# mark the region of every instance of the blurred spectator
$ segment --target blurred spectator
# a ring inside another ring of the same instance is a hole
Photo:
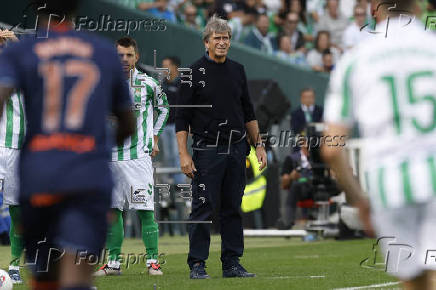
[[[157,18],[162,19],[166,19],[167,21],[175,23],[176,22],[176,18],[174,12],[170,11],[168,8],[168,0],[155,0],[155,2],[151,3],[143,2],[138,5],[138,9],[142,10],[146,10]]]
[[[286,20],[286,16],[287,14],[285,10],[280,10],[279,12],[275,14],[275,13],[270,14],[269,17],[270,23],[269,30],[271,34],[272,35],[276,37],[282,32],[284,24],[285,24]]]
[[[161,139],[161,144],[163,151],[163,161],[165,167],[171,167],[180,168],[178,153],[177,140],[175,133],[175,107],[170,107],[168,120],[164,129],[160,137]],[[166,68],[169,69],[169,80],[166,76],[162,82],[162,89],[165,93],[167,97],[169,105],[172,106],[177,105],[180,87],[180,79],[178,69],[180,66],[180,58],[173,56],[171,57],[165,57],[162,62],[162,68]],[[185,182],[184,174],[173,174],[172,177],[174,181],[174,184],[181,184]]]
[[[372,17],[371,13],[370,0],[357,0],[356,3],[356,5],[361,6],[365,11],[366,15],[366,19],[369,21]]]
[[[324,12],[326,0],[306,0],[306,8],[307,12],[312,18],[316,22],[318,22],[320,17],[320,16],[324,15]]]
[[[311,165],[309,161],[309,151],[307,146],[309,142],[305,138],[301,138],[302,143],[301,150],[292,152],[291,154],[287,156],[283,164],[281,175],[281,188],[289,191],[286,202],[286,208],[289,213],[289,220],[283,221],[281,227],[283,228],[290,229],[295,223],[296,218],[297,202],[304,200],[311,199],[313,192],[310,191],[310,185],[309,181],[311,180],[313,175]]]
[[[323,53],[322,57],[323,63],[323,72],[325,72],[330,73],[333,69],[334,68],[333,57],[330,49],[326,49]]]
[[[228,23],[232,30],[232,41],[243,41],[250,33],[256,21],[258,15],[257,11],[255,7],[255,0],[249,0],[252,2],[250,3],[251,7],[246,4],[243,12],[237,14],[231,13]]]
[[[203,23],[201,17],[198,15],[197,8],[191,4],[187,4],[184,9],[184,12],[181,21],[185,26],[200,30],[203,28]]]
[[[234,17],[240,17],[244,14],[245,2],[244,0],[216,0],[215,3],[215,9],[219,16],[225,19],[230,19]],[[224,13],[224,15],[221,14]]]
[[[331,46],[330,41],[330,33],[327,31],[319,31],[315,40],[315,48],[309,51],[307,55],[307,60],[312,69],[316,71],[324,71],[323,66],[323,60],[322,56],[325,49],[330,49],[333,56],[333,63],[336,63],[340,56],[340,51],[334,47]]]
[[[272,14],[274,14],[279,13],[279,12],[282,7],[282,0],[263,0],[263,2],[267,8],[268,12]]]
[[[342,14],[345,18],[350,19],[353,17],[354,8],[356,5],[357,0],[340,0],[339,3],[339,8],[340,14]]]
[[[291,41],[290,37],[286,35],[280,35],[278,40],[279,46],[279,51],[276,53],[277,57],[289,63],[296,65],[304,66],[308,66],[304,53],[300,52],[296,52],[292,50]]]
[[[264,0],[255,0],[255,4],[254,8],[255,8],[258,14],[266,14],[268,12],[268,8],[263,1]]]
[[[301,0],[290,0],[289,8],[289,12],[293,12],[298,14],[299,16],[299,20],[300,20],[298,24],[297,29],[303,33],[306,44],[310,44],[312,43],[314,39],[312,18],[307,15],[306,11],[304,11],[301,4]]]
[[[362,31],[361,28],[365,25],[366,19],[366,13],[365,9],[361,6],[355,6],[354,11],[354,22],[347,27],[344,33],[342,42],[344,51],[348,50],[355,46],[363,40],[369,37],[370,33],[366,31]]]
[[[296,12],[291,12],[287,14],[285,24],[284,22],[283,30],[284,34],[290,37],[292,50],[296,51],[297,50],[304,50],[304,47],[305,43],[303,33],[297,29],[297,28],[299,21],[299,16]]]
[[[244,8],[245,13],[246,13],[251,10],[256,14],[266,14],[267,10],[266,6],[263,4],[262,0],[245,0],[245,10]]]
[[[344,31],[348,25],[349,22],[348,19],[339,13],[338,0],[327,0],[327,6],[326,13],[320,17],[319,21],[317,25],[317,31],[326,30],[330,32],[331,40],[332,45],[340,49],[341,45],[342,37]]]
[[[301,91],[301,105],[291,113],[291,130],[293,135],[297,135],[302,133],[308,123],[313,122],[321,122],[323,115],[323,109],[321,106],[315,105],[315,93],[313,89],[309,88],[306,88]]]
[[[264,15],[258,15],[256,22],[256,26],[252,28],[251,32],[247,36],[244,43],[249,46],[260,50],[269,54],[272,54],[276,49],[276,41],[268,35],[269,21],[268,16]]]

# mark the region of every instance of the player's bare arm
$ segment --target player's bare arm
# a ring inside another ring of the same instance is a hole
[[[154,157],[158,154],[160,150],[159,149],[158,143],[159,139],[159,136],[155,135],[153,137],[153,147],[151,156]]]
[[[347,159],[346,153],[343,149],[343,147],[333,146],[327,146],[324,144],[322,148],[322,155],[325,161],[330,165],[332,170],[336,173],[336,177],[343,190],[344,190],[347,198],[347,202],[356,207],[359,208],[359,214],[365,230],[369,235],[373,235],[373,231],[369,216],[370,209],[369,208],[369,202],[363,193],[362,189],[350,170],[349,169],[349,163]],[[343,126],[329,123],[323,136],[347,136],[349,129]]]
[[[258,122],[257,120],[253,120],[246,123],[245,124],[249,137],[249,139],[252,145],[255,146],[256,150],[256,155],[258,160],[260,164],[260,170],[264,169],[267,165],[267,158],[265,149],[260,136]]]
[[[188,152],[187,147],[187,142],[188,132],[186,131],[180,131],[176,133],[176,134],[179,151],[180,160],[180,164],[182,172],[189,177],[192,178],[194,177],[194,172],[196,172],[197,171],[191,156]]]

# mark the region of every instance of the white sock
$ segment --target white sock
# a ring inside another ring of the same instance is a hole
[[[120,262],[118,261],[110,261],[109,259],[108,263],[108,267],[112,268],[116,268],[119,269],[120,267]]]

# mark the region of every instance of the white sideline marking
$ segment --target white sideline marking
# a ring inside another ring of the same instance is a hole
[[[319,258],[319,255],[298,255],[294,256],[294,258],[301,259],[308,259],[315,258]]]
[[[282,276],[270,277],[267,278],[271,279],[284,279],[301,278],[325,278],[325,276],[323,275],[319,276]]]
[[[336,288],[333,290],[353,290],[362,289],[379,288],[389,286],[397,285],[401,283],[399,282],[388,282],[390,283],[377,284],[366,286],[355,287],[341,288]]]

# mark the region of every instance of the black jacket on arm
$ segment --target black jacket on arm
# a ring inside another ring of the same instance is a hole
[[[178,104],[183,106],[196,105],[211,105],[211,107],[178,107],[176,111],[176,132],[181,131],[189,131],[193,134],[194,140],[203,140],[208,144],[220,144],[224,145],[229,143],[229,138],[232,144],[242,139],[246,135],[245,124],[250,121],[255,120],[255,116],[253,106],[249,96],[247,81],[244,68],[241,64],[227,58],[224,63],[217,63],[205,56],[204,56],[189,67],[192,69],[192,87],[187,83],[183,83],[183,81],[190,81],[188,77],[181,77],[182,81]]]

